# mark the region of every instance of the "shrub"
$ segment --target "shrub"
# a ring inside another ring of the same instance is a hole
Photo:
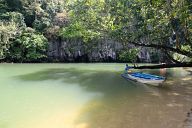
[[[131,49],[127,50],[127,49],[120,52],[119,56],[119,60],[125,62],[135,62],[136,61],[138,52],[139,52],[138,49],[135,48]]]
[[[47,43],[47,39],[42,35],[34,32],[35,31],[24,30],[26,31],[23,31],[21,35],[20,35],[14,40],[13,41],[10,48],[9,58],[11,58],[11,60],[19,62],[29,62],[36,61],[42,58],[45,58],[46,56]]]

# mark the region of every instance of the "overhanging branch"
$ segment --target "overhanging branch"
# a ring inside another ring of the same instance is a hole
[[[188,57],[192,57],[192,53],[187,51],[182,50],[175,48],[163,45],[153,44],[148,44],[140,43],[132,42],[128,42],[137,46],[150,47],[158,49],[168,50],[174,52],[184,55]]]
[[[133,67],[135,69],[154,69],[167,68],[183,67],[192,67],[192,63],[179,63],[177,64],[166,64],[152,65],[145,66]]]
[[[173,62],[176,63],[183,63],[179,61],[174,59],[168,52],[169,51],[165,51],[166,56]]]

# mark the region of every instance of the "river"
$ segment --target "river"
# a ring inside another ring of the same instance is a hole
[[[192,68],[180,68],[168,69],[165,75],[168,78],[161,88],[132,82],[123,79],[120,75],[124,68],[124,64],[105,64],[99,63],[101,64],[0,64],[0,128],[183,128],[185,125],[185,121],[187,118],[187,114],[192,107]],[[160,74],[160,70],[143,70],[143,72],[156,74]]]

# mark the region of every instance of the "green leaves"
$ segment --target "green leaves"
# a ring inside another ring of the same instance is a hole
[[[120,52],[119,56],[119,60],[125,62],[135,62],[136,61],[139,50],[135,48],[131,49],[127,50],[129,49],[127,49]]]
[[[49,18],[43,17],[42,18],[38,20],[36,19],[33,23],[33,29],[34,27],[37,31],[41,32],[44,32],[51,24],[51,20]]]
[[[55,36],[46,35],[50,40],[59,39],[60,36],[64,39],[79,40],[86,46],[87,43],[96,45],[97,40],[102,40],[102,38],[106,38],[122,42],[123,46],[127,48],[127,43],[135,42],[141,44],[155,44],[167,46],[191,53],[190,49],[192,48],[192,6],[190,0],[64,0],[9,0],[0,0],[0,58],[5,58],[10,50],[10,44],[13,52],[16,56],[11,58],[20,58],[24,55],[23,61],[27,61],[31,58],[33,60],[40,58],[45,49],[43,42],[48,42],[43,38],[41,33],[51,33]],[[122,57],[120,58],[124,61],[123,56],[127,56],[128,52],[122,52]],[[27,26],[33,28],[32,31],[25,31]],[[21,46],[21,49],[25,49],[24,51],[18,50],[17,45]],[[27,54],[25,50],[30,51]],[[15,56],[12,53],[11,56]]]
[[[82,25],[82,24],[75,22],[77,23],[71,24],[67,27],[62,28],[60,32],[60,36],[62,36],[64,38],[79,38],[83,37],[83,32],[84,34],[85,29]]]
[[[24,18],[23,18],[22,14],[14,12],[8,12],[6,13],[0,14],[0,19],[3,19],[1,20],[0,21],[0,59],[4,59],[6,56],[6,55],[9,51],[10,46],[11,42],[11,40],[13,40],[17,34],[19,34],[25,26],[24,22]]]
[[[96,32],[89,30],[87,30],[81,23],[75,22],[77,23],[71,24],[67,27],[62,28],[60,32],[60,36],[64,38],[73,39],[82,39],[84,43],[86,43],[99,36],[100,34]]]
[[[47,39],[42,35],[31,31],[25,31],[27,30],[23,31],[21,35],[17,36],[17,37],[13,42],[10,47],[9,58],[14,61],[25,62],[37,61],[38,59],[45,58],[46,56],[47,44],[48,46]]]
[[[107,5],[106,5],[104,0],[85,0],[79,1],[80,0],[73,2],[70,6],[70,10],[69,14],[71,21],[69,26],[67,27],[61,28],[63,29],[59,32],[61,33],[60,35],[64,38],[76,38],[80,39],[85,43],[91,43],[93,40],[98,39],[102,36],[107,35],[107,31],[112,28],[113,28],[113,25],[111,21],[110,23],[110,16],[107,9]]]

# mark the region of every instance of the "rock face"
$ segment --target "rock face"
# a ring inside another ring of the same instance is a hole
[[[79,40],[66,40],[59,39],[55,40],[50,40],[49,43],[48,53],[48,57],[52,62],[52,60],[62,62],[109,62],[118,61],[118,54],[123,48],[123,47],[122,43],[115,41],[107,39],[98,40],[94,42],[86,44],[85,44]],[[151,62],[151,57],[149,49],[145,48],[140,48],[140,51],[138,55],[140,62]],[[130,46],[133,47],[135,46]]]
[[[109,40],[102,40],[88,44],[85,44],[78,40],[55,40],[49,42],[48,55],[49,58],[51,59],[55,58],[59,61],[82,61],[82,62],[86,61],[90,62],[109,61],[115,61],[117,58],[116,53],[119,51],[123,48],[121,44],[117,42]]]
[[[192,108],[191,111],[187,113],[187,117],[185,121],[184,122],[184,128],[192,128]]]

